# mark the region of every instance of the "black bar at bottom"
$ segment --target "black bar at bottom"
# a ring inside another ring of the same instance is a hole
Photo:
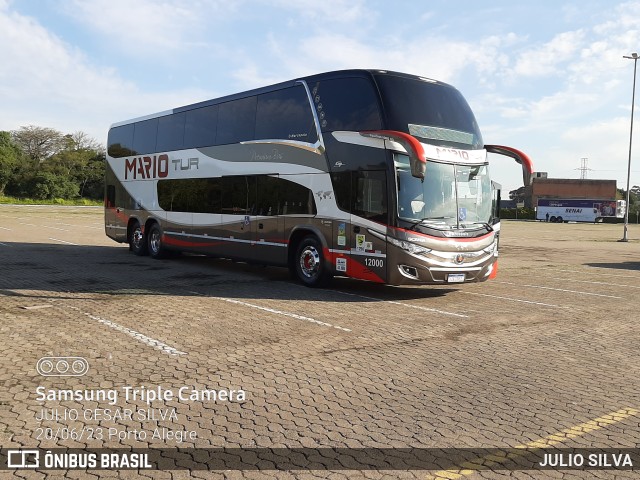
[[[0,448],[0,470],[67,470],[71,469],[94,470],[106,469],[201,470],[548,470],[582,470],[593,469],[631,470],[640,469],[640,449],[590,448],[535,449],[503,448],[222,448],[111,449],[101,448],[76,449],[56,448],[48,449],[22,447],[13,449]]]

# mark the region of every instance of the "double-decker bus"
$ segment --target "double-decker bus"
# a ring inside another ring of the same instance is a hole
[[[336,275],[390,284],[446,284],[483,281],[497,274],[499,223],[499,191],[490,179],[487,152],[510,156],[522,165],[525,184],[529,181],[533,165],[524,153],[509,147],[484,144],[473,113],[458,89],[428,78],[378,70],[353,70],[323,73],[114,124],[109,130],[105,195],[105,234],[119,242],[127,242],[134,254],[161,258],[173,251],[198,253],[244,261],[288,267],[304,285],[320,286]]]

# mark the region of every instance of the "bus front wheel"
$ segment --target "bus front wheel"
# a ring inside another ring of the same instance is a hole
[[[327,285],[331,278],[326,261],[323,255],[321,243],[315,236],[309,235],[302,240],[297,248],[294,266],[297,278],[305,285],[311,287],[319,287]]]
[[[130,250],[136,255],[143,256],[148,254],[146,238],[139,222],[135,221],[130,227],[129,232],[129,240]]]

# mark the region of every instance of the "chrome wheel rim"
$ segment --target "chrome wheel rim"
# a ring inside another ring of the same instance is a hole
[[[312,246],[306,246],[301,253],[299,260],[300,266],[301,271],[305,277],[312,278],[318,274],[320,269],[320,255],[317,249]]]
[[[132,238],[133,242],[133,246],[137,249],[141,248],[143,241],[143,235],[142,231],[140,227],[138,227],[133,231]]]
[[[155,254],[159,252],[161,243],[161,239],[160,232],[156,230],[154,230],[150,238],[150,247],[153,253]]]

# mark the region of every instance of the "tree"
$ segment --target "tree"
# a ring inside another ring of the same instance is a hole
[[[65,149],[52,156],[49,160],[43,164],[41,170],[73,181],[79,188],[78,194],[82,197],[98,199],[102,198],[105,168],[104,163],[105,153],[87,149],[75,150],[69,150]]]
[[[64,136],[65,142],[65,149],[72,150],[90,150],[95,152],[99,152],[105,149],[104,148],[101,143],[94,139],[84,132],[80,131],[75,132]]]
[[[55,129],[32,126],[25,126],[0,138],[0,194],[6,185],[6,193],[13,196],[43,199],[62,198],[66,199],[82,196],[99,200],[103,194],[104,163],[105,151],[101,144],[82,131],[64,135]],[[13,148],[21,161],[16,162],[12,160],[13,156],[3,152],[9,147]],[[23,161],[29,158],[33,161]]]
[[[29,186],[30,196],[37,199],[54,199],[59,198],[66,199],[73,198],[78,196],[79,188],[77,184],[69,178],[50,172],[42,171],[37,173],[34,177],[30,179]]]
[[[0,131],[0,195],[3,195],[5,188],[14,175],[20,163],[22,155],[20,148],[13,143],[10,132],[4,131]]]
[[[34,163],[38,165],[65,147],[64,137],[62,133],[52,128],[47,128],[30,125],[21,127],[17,130],[12,132],[12,136],[13,140]]]

